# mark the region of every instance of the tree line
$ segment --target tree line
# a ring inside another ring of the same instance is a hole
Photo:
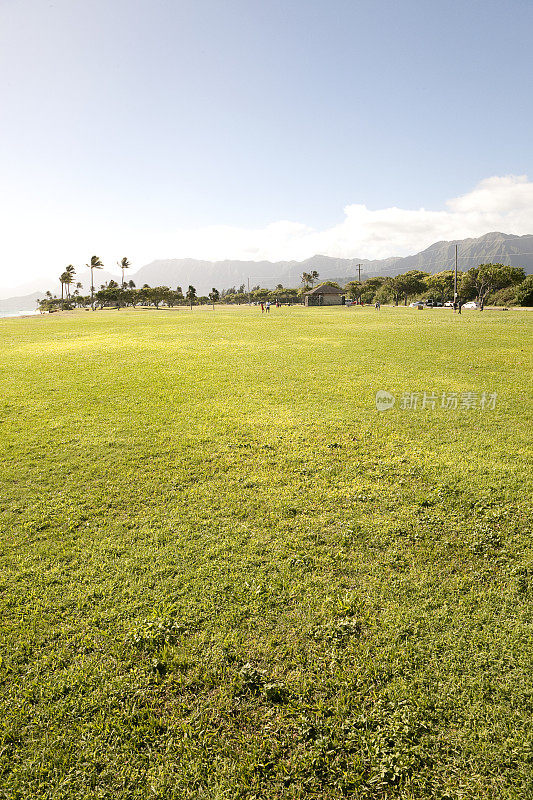
[[[380,277],[370,278],[364,281],[351,281],[344,287],[351,299],[365,303],[379,303],[407,304],[409,300],[415,297],[443,303],[454,300],[454,270],[450,269],[433,274],[417,270],[412,270],[394,277]],[[494,263],[486,263],[457,274],[457,294],[463,302],[474,300],[481,304],[533,306],[533,276],[526,276],[523,268]]]
[[[175,289],[165,286],[150,287],[147,283],[138,289],[132,280],[125,281],[125,272],[131,265],[126,257],[117,263],[122,273],[121,283],[111,280],[94,289],[93,280],[94,269],[103,269],[103,262],[95,255],[86,266],[91,270],[91,294],[82,294],[82,284],[75,281],[76,268],[70,263],[60,275],[61,297],[54,295],[49,291],[38,302],[41,311],[70,310],[74,308],[97,308],[153,307],[157,310],[161,306],[172,307],[182,305],[213,304],[220,302],[232,304],[267,301],[286,303],[302,303],[304,293],[319,280],[319,272],[302,272],[300,288],[285,287],[280,283],[273,289],[262,288],[258,285],[247,289],[243,283],[220,291],[214,287],[207,295],[198,296],[195,287],[190,284],[185,293],[179,285]],[[334,284],[356,302],[365,304],[379,302],[406,305],[411,298],[416,297],[445,303],[454,299],[454,270],[448,269],[433,275],[416,269],[393,277],[375,277],[362,281],[349,281],[344,287]],[[522,268],[489,262],[458,273],[457,292],[463,302],[474,299],[481,304],[533,306],[533,276],[526,276]]]
[[[352,280],[343,287],[333,281],[324,281],[330,285],[335,285],[353,300],[366,304],[378,302],[382,303],[405,304],[414,297],[445,303],[454,299],[454,269],[448,269],[435,274],[428,273],[420,270],[411,270],[394,277],[373,277],[362,281]],[[533,306],[533,276],[526,276],[523,268],[494,263],[486,263],[457,273],[457,294],[462,301],[476,300],[481,304]],[[251,299],[292,299],[296,301],[319,281],[319,272],[302,272],[301,279],[302,286],[296,289],[288,289],[279,284],[273,291],[253,286]],[[228,301],[235,301],[246,295],[243,284],[237,291],[234,287],[229,291]]]
[[[188,305],[205,304],[217,302],[221,295],[215,288],[206,296],[197,296],[195,286],[189,286],[185,294],[179,285],[175,290],[165,286],[151,287],[146,284],[138,289],[131,280],[121,286],[111,279],[91,294],[85,295],[80,292],[78,286],[75,291],[62,298],[53,295],[48,291],[43,299],[38,301],[40,309],[44,311],[65,310],[72,310],[76,308],[95,309],[114,308],[118,310],[128,307],[134,308],[138,306],[158,308],[162,306],[172,307],[180,305]]]

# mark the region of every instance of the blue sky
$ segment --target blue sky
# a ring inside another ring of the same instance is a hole
[[[533,233],[532,163],[533,75],[530,47],[533,24],[533,2],[462,0],[269,0],[0,0],[2,214],[5,229],[0,268],[0,286],[15,286],[25,278],[58,273],[68,263],[84,263],[96,252],[110,265],[126,254],[139,265],[158,257],[306,257],[314,245],[333,255],[382,256],[413,252],[441,236],[479,235],[497,226],[509,233]],[[482,196],[481,216],[474,215]]]

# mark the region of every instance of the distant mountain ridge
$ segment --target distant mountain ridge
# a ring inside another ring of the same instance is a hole
[[[0,315],[4,314],[9,315],[24,312],[33,313],[37,306],[37,301],[42,297],[44,293],[36,292],[30,293],[32,294],[0,300]]]
[[[454,267],[455,245],[458,245],[458,264],[461,271],[483,262],[499,262],[525,268],[526,274],[533,274],[533,234],[519,236],[496,231],[477,238],[437,242],[415,255],[375,260],[356,258],[345,259],[316,255],[303,261],[282,261],[278,262],[227,260],[214,262],[194,259],[176,259],[156,260],[142,267],[134,273],[129,269],[125,276],[127,280],[133,280],[138,288],[147,283],[151,286],[164,285],[175,289],[179,284],[185,292],[189,284],[195,286],[198,295],[205,295],[214,287],[220,290],[241,285],[273,288],[280,283],[286,286],[299,286],[302,273],[317,270],[322,281],[328,279],[346,282],[358,277],[358,265],[361,264],[361,278],[393,276],[412,269],[417,269],[433,273]],[[15,298],[0,299],[0,311],[13,308],[35,310],[36,296],[43,296],[47,288],[57,295],[60,284],[44,281],[42,291]],[[103,270],[94,273],[95,287],[111,279],[120,280],[118,276]],[[90,272],[82,272],[75,279],[82,283],[85,294],[90,290]]]
[[[214,287],[222,289],[243,284],[272,288],[280,282],[285,286],[298,286],[303,271],[318,270],[321,279],[335,279],[347,281],[358,277],[358,264],[361,264],[361,279],[377,276],[393,276],[412,269],[418,269],[431,273],[454,267],[455,245],[459,247],[459,270],[465,270],[479,263],[488,262],[510,263],[514,266],[523,266],[527,274],[533,273],[533,235],[519,236],[493,232],[478,238],[437,242],[421,252],[411,256],[372,260],[355,258],[341,259],[318,254],[304,261],[261,262],[230,260],[213,262],[193,259],[177,259],[157,260],[145,266],[130,276],[139,287],[146,283],[152,286],[165,285],[174,288],[179,284],[184,290],[190,284],[194,285],[199,294],[206,294]]]

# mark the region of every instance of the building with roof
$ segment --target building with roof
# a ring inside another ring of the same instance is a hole
[[[343,290],[336,286],[330,283],[324,283],[312,289],[304,294],[305,301],[305,306],[318,306],[345,305],[345,294]]]

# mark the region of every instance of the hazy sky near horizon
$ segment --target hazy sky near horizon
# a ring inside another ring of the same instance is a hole
[[[533,71],[530,50],[533,2],[525,0],[201,0],[0,0],[2,231],[0,287],[17,286],[38,276],[57,276],[69,262],[79,267],[97,253],[109,269],[125,254],[138,267],[158,257],[303,259],[317,252],[344,257],[384,257],[418,251],[438,239],[481,235],[491,230],[520,234],[533,232],[533,152],[531,148]]]

